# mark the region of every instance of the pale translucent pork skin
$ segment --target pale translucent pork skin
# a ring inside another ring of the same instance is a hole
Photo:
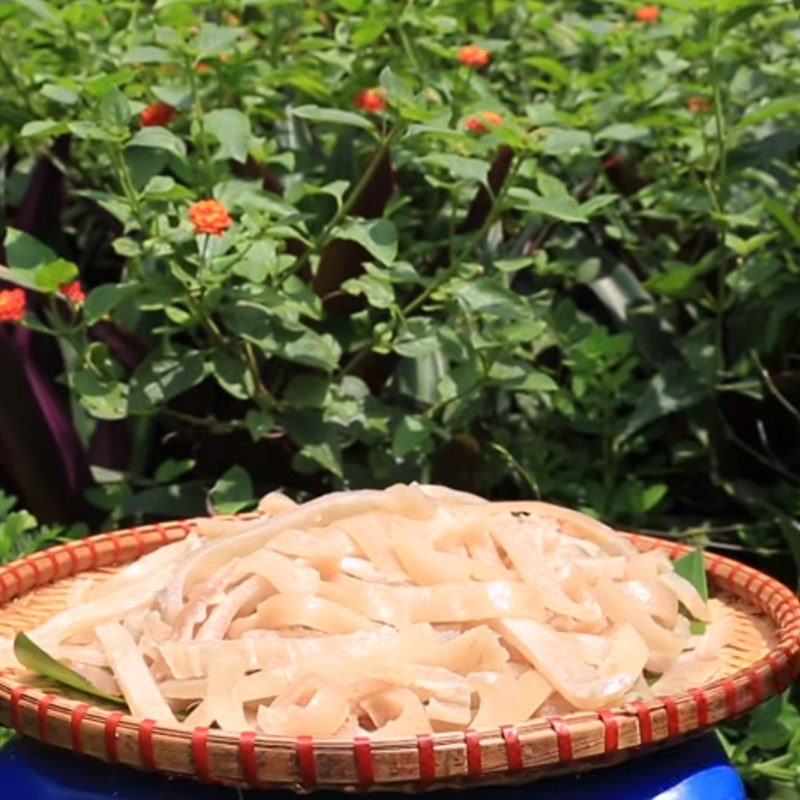
[[[119,688],[134,715],[177,724],[178,711],[186,715],[184,724],[285,735],[393,737],[522,723],[544,709],[598,709],[650,694],[644,672],[659,691],[709,679],[714,671],[713,650],[721,635],[712,625],[704,638],[690,635],[690,619],[709,620],[708,605],[662,554],[641,554],[610,528],[575,511],[539,502],[491,502],[443,487],[410,484],[379,491],[340,492],[300,505],[274,492],[262,501],[257,520],[211,519],[200,524],[195,535],[138,560],[105,583],[86,585],[72,595],[76,604],[32,632],[33,639],[57,658],[83,666],[104,686]],[[1,663],[14,665],[8,647],[0,648]]]

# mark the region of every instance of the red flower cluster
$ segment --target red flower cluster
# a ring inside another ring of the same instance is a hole
[[[458,60],[464,65],[471,68],[476,69],[486,66],[489,62],[491,57],[488,50],[473,44],[462,46],[458,52]]]
[[[166,126],[177,113],[176,109],[168,104],[160,102],[156,102],[143,109],[140,114],[140,124],[145,127],[150,126]]]
[[[62,296],[74,303],[79,304],[85,302],[86,296],[81,283],[78,279],[70,282],[59,285],[59,291]]]
[[[468,117],[464,121],[464,127],[472,133],[481,134],[487,133],[491,127],[502,125],[503,119],[501,115],[492,111],[482,111]]]
[[[7,322],[18,322],[23,318],[26,306],[26,295],[23,289],[13,289],[0,291],[0,323]]]
[[[356,94],[354,102],[357,107],[364,111],[378,113],[384,111],[387,105],[386,92],[382,87],[374,87],[361,90]]]
[[[219,236],[233,223],[226,207],[218,201],[213,199],[205,199],[196,202],[190,206],[188,213],[190,219],[194,226],[196,234],[207,234]]]
[[[638,8],[635,13],[635,19],[640,22],[651,24],[657,22],[660,17],[661,12],[659,7],[655,5],[646,5]]]
[[[694,113],[708,113],[711,109],[711,103],[708,98],[699,95],[689,97],[685,102],[685,107],[690,111]]]

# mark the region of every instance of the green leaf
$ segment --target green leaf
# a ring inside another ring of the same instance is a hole
[[[210,490],[209,499],[215,510],[220,514],[234,514],[254,504],[254,492],[250,476],[242,467],[235,465],[226,471]]]
[[[523,187],[515,187],[508,191],[509,196],[519,201],[521,205],[526,211],[567,222],[583,223],[588,222],[588,218],[580,203],[569,195],[559,195],[541,196]]]
[[[383,219],[374,220],[349,220],[335,231],[336,238],[357,242],[381,263],[388,266],[395,261],[398,249],[398,240],[396,228],[391,221]]]
[[[691,583],[704,600],[708,600],[709,594],[704,560],[702,551],[696,549],[674,561],[673,566],[676,573]],[[705,623],[699,620],[693,620],[691,624],[692,633],[700,634],[705,632]]]
[[[122,56],[123,63],[140,63],[144,64],[149,63],[154,63],[158,64],[167,63],[172,60],[169,52],[160,47],[149,45],[133,47]]]
[[[274,420],[272,416],[265,412],[260,410],[250,409],[245,416],[244,422],[253,440],[257,441],[262,438],[272,430],[274,426]]]
[[[353,112],[330,108],[323,108],[316,105],[305,105],[292,109],[291,113],[295,116],[317,122],[322,122],[356,127],[374,132],[373,125],[368,119]]]
[[[65,86],[57,84],[46,84],[41,88],[40,93],[45,97],[63,105],[73,105],[78,101],[79,97],[77,92]],[[29,123],[34,125],[37,123]]]
[[[702,401],[709,391],[690,371],[682,362],[670,361],[664,364],[660,373],[654,376],[642,394],[622,434],[622,438],[626,438],[650,423],[667,415],[690,407]]]
[[[19,132],[21,137],[46,136],[55,136],[66,132],[69,128],[69,123],[62,121],[56,121],[49,119],[37,120],[26,123]]]
[[[8,266],[14,269],[34,269],[57,259],[56,253],[32,236],[18,229],[8,227],[5,242],[6,258]]]
[[[331,334],[320,334],[307,329],[300,337],[283,345],[278,352],[287,360],[328,371],[332,371],[338,364],[341,354],[341,346]]]
[[[112,311],[120,304],[137,293],[138,289],[138,284],[115,284],[111,283],[98,286],[89,293],[83,307],[84,320],[88,326],[93,324]]]
[[[372,273],[368,273],[355,278],[349,279],[342,284],[342,289],[349,294],[357,295],[362,294],[366,297],[369,305],[375,308],[389,308],[393,305],[395,298],[394,291],[391,281],[385,276]]]
[[[625,142],[638,140],[648,137],[650,132],[648,128],[642,126],[624,123],[621,123],[608,126],[599,131],[596,138],[599,140],[605,139]]]
[[[255,395],[255,380],[243,360],[231,357],[227,352],[216,352],[211,359],[211,366],[214,376],[221,387],[234,397],[241,399],[247,399]]]
[[[229,108],[227,109],[216,109],[205,114],[204,121],[206,131],[219,142],[220,147],[214,157],[218,159],[225,159],[229,158],[243,164],[247,159],[251,143],[252,136],[249,118],[242,112],[236,109]]]
[[[435,428],[432,422],[424,417],[408,415],[403,417],[394,429],[392,441],[392,452],[399,458],[403,458],[413,452],[421,454],[431,450],[433,443],[433,435]]]
[[[43,265],[36,270],[35,277],[35,282],[38,288],[47,292],[56,292],[62,284],[69,282],[75,278],[78,274],[78,270],[77,265],[64,259],[57,259],[47,264]]]
[[[159,149],[173,154],[181,158],[185,157],[186,153],[186,145],[181,139],[169,130],[163,127],[157,126],[149,126],[140,129],[129,142],[129,147],[141,147]]]
[[[766,211],[786,230],[796,244],[800,246],[800,225],[795,221],[790,212],[783,204],[773,198],[767,197],[763,200]]]
[[[242,37],[242,30],[236,27],[207,24],[201,28],[196,40],[196,45],[199,57],[203,58],[213,56],[229,50]]]
[[[60,28],[63,27],[63,21],[61,17],[52,5],[44,0],[15,0],[18,4],[28,9],[36,15],[47,22]]]
[[[552,378],[539,370],[521,363],[506,364],[501,362],[494,363],[489,372],[489,378],[510,390],[518,392],[550,392],[558,390],[558,386]]]
[[[186,349],[168,353],[158,352],[149,356],[135,371],[131,380],[129,402],[131,412],[141,413],[162,405],[201,382],[205,378],[204,357],[200,351]]]
[[[132,112],[127,98],[118,88],[113,88],[102,97],[100,104],[100,115],[103,120],[113,127],[122,128],[127,127]]]
[[[154,480],[158,483],[169,483],[190,471],[195,467],[196,463],[194,459],[187,458],[178,460],[174,459],[168,459],[160,464],[156,470]]]
[[[14,652],[18,661],[28,669],[44,677],[49,678],[72,688],[115,704],[125,705],[124,698],[104,692],[87,680],[83,676],[55,659],[38,646],[31,638],[24,633],[18,633],[14,641]]]
[[[424,157],[421,162],[441,167],[457,178],[482,183],[486,183],[489,165],[486,161],[478,159],[443,153],[434,153]]]

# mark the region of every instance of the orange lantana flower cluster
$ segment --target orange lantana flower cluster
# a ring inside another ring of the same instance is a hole
[[[464,121],[464,127],[471,132],[479,134],[487,133],[491,127],[496,127],[502,124],[503,120],[501,115],[493,111],[482,111],[468,117]]]
[[[26,295],[24,290],[16,288],[14,289],[4,290],[0,291],[0,323],[7,322],[18,322],[23,318],[26,306]]]
[[[462,46],[458,52],[458,60],[463,64],[471,68],[476,69],[486,66],[489,62],[491,57],[488,50],[473,44]]]
[[[387,106],[387,92],[381,87],[375,87],[362,90],[355,95],[355,105],[360,109],[364,111],[377,113],[385,110]]]
[[[166,126],[177,113],[177,109],[170,105],[162,102],[156,102],[143,109],[140,114],[140,124],[145,127],[152,126]]]
[[[232,220],[225,205],[214,199],[204,199],[196,202],[190,206],[188,213],[190,219],[194,226],[196,234],[207,234],[219,236],[232,224]]]

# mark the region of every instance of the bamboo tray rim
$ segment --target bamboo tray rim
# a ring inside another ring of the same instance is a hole
[[[201,728],[190,730],[136,718],[22,684],[15,670],[0,671],[0,720],[21,734],[106,761],[239,786],[261,787],[280,786],[306,791],[316,788],[414,790],[481,783],[509,783],[555,769],[570,771],[622,759],[641,748],[665,744],[745,712],[792,684],[800,667],[800,601],[787,586],[753,568],[718,554],[704,553],[705,567],[713,585],[755,605],[774,626],[778,643],[762,658],[707,685],[652,701],[637,701],[618,708],[543,717],[493,730],[427,734],[373,741],[368,735],[346,740],[306,736],[291,737]],[[87,571],[127,563],[159,547],[185,537],[196,527],[195,518],[128,528],[55,546],[0,567],[0,616],[13,599]],[[619,532],[640,550],[664,549],[672,560],[694,549],[687,545],[634,533]],[[259,515],[249,514],[234,518],[251,520]]]

